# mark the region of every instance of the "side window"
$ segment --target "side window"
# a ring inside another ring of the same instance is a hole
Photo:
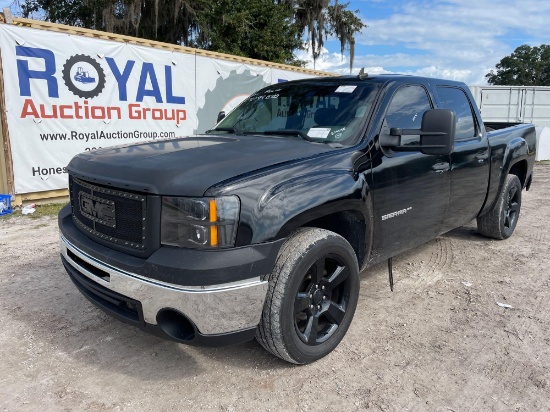
[[[386,113],[386,121],[388,130],[395,127],[405,129],[420,129],[423,115],[426,111],[431,109],[430,102],[425,89],[422,86],[416,85],[401,87],[394,95]],[[420,135],[408,135],[401,138],[401,145],[411,144],[416,145],[420,142]]]
[[[457,119],[455,141],[462,141],[471,139],[476,136],[475,124],[471,106],[466,94],[461,90],[457,88],[438,86],[437,90],[441,103],[441,108],[453,110],[455,112]]]

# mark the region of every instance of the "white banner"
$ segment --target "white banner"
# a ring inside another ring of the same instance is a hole
[[[213,126],[216,122],[217,114],[221,111],[228,113],[252,93],[266,86],[271,84],[271,68],[261,67],[197,56],[196,61],[198,77],[197,75],[197,104],[199,108],[197,113],[198,123],[198,133],[202,133]]]
[[[194,68],[194,56],[108,41],[26,28],[0,25],[0,46],[2,55],[8,127],[11,144],[16,194],[56,189],[67,187],[66,165],[76,153],[119,144],[191,134],[196,127],[194,92],[195,83]]]
[[[6,103],[5,109],[11,146],[16,194],[67,188],[66,166],[74,155],[87,150],[154,139],[162,139],[201,133],[215,125],[218,112],[222,110],[228,112],[253,92],[272,83],[312,76],[298,73],[139,46],[119,42],[0,24],[0,42]]]
[[[271,83],[273,84],[280,83],[288,81],[315,77],[313,76],[298,72],[287,71],[279,69],[272,69],[271,74],[272,72],[272,76]]]

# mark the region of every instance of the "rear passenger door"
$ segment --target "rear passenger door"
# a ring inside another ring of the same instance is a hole
[[[449,211],[443,226],[444,231],[451,230],[464,224],[475,218],[481,209],[486,197],[489,175],[489,152],[488,141],[474,114],[473,105],[465,91],[458,87],[437,86],[438,102],[438,107],[455,111],[457,120],[454,149],[451,155],[451,178]]]

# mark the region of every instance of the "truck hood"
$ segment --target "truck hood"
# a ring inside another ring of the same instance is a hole
[[[111,147],[79,154],[72,159],[68,167],[70,173],[82,178],[118,188],[164,195],[195,196],[202,196],[207,189],[216,183],[263,168],[334,150],[330,146],[287,137],[282,138],[253,135],[249,136],[219,136],[206,135]]]

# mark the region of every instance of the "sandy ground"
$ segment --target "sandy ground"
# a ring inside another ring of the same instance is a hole
[[[20,217],[0,221],[0,366],[0,411],[117,410],[312,411],[316,410],[447,411],[550,411],[550,165],[537,165],[531,192],[524,193],[522,213],[514,236],[506,241],[494,241],[477,236],[474,224],[462,227],[394,259],[395,293],[389,291],[385,264],[362,272],[360,299],[353,324],[340,346],[329,356],[308,366],[292,366],[267,354],[256,342],[220,349],[194,348],[158,339],[108,317],[82,297],[65,274],[58,255],[56,219],[52,218],[31,219]],[[497,302],[511,304],[513,309],[498,307]]]

